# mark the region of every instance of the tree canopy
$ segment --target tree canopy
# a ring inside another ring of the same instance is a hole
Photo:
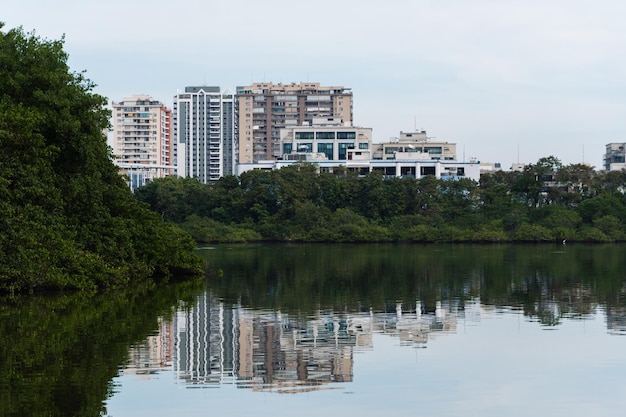
[[[201,267],[200,261],[190,252],[194,244],[187,234],[171,224],[164,223],[162,218],[134,198],[113,162],[106,140],[109,118],[105,98],[92,92],[95,85],[83,74],[70,71],[62,40],[45,40],[20,28],[4,31],[0,22],[0,175],[0,291],[19,291],[47,288],[89,289],[122,285],[151,276],[168,277],[176,273],[197,273]]]
[[[342,169],[332,173],[319,173],[313,164],[298,164],[272,171],[256,170],[245,172],[239,177],[229,176],[207,186],[191,178],[168,178],[155,181],[137,190],[136,196],[166,218],[182,225],[198,242],[233,242],[259,240],[274,241],[350,242],[379,241],[440,242],[563,241],[621,241],[626,239],[626,226],[622,219],[626,216],[625,178],[615,173],[599,173],[584,165],[562,165],[558,159],[551,156],[529,165],[521,172],[497,172],[482,175],[478,184],[469,179],[443,180],[430,176],[419,178],[386,178],[382,172],[375,171],[362,176]]]

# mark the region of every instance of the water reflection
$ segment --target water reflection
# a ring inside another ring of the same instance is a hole
[[[229,384],[253,390],[294,393],[334,388],[354,381],[355,353],[374,350],[374,334],[392,337],[401,346],[425,348],[433,338],[456,333],[458,328],[504,312],[516,314],[544,329],[558,329],[565,320],[588,320],[603,314],[609,334],[626,334],[626,313],[621,268],[615,269],[614,247],[580,247],[558,252],[557,258],[544,247],[491,247],[480,246],[428,247],[377,245],[331,248],[311,245],[216,248],[208,257],[221,273],[210,281],[207,290],[195,302],[178,311],[172,320],[161,320],[160,332],[130,352],[131,360],[123,373],[148,375],[166,369],[172,371],[177,381],[187,387],[206,388]]]
[[[275,310],[253,310],[240,305],[229,306],[206,291],[193,305],[178,311],[172,320],[160,319],[159,332],[148,338],[145,342],[130,349],[129,361],[123,374],[140,376],[146,378],[165,370],[172,371],[177,381],[189,388],[209,388],[231,383],[257,392],[267,390],[280,393],[294,393],[335,388],[337,383],[353,382],[354,354],[374,349],[373,334],[379,334],[393,338],[399,345],[416,348],[426,348],[430,340],[444,335],[455,334],[458,328],[478,324],[485,318],[491,318],[499,314],[523,314],[520,309],[482,305],[478,299],[461,302],[438,301],[433,311],[425,311],[420,301],[411,304],[401,303],[390,304],[384,311],[339,312],[330,310],[319,310],[312,316],[302,317]],[[622,311],[618,319],[614,310],[607,317],[607,325],[613,334],[623,334],[626,312]],[[534,309],[543,315],[562,316],[557,302]],[[594,318],[599,312],[589,310],[585,315],[571,314],[572,319]]]
[[[203,283],[187,282],[152,288],[136,288],[102,293],[94,296],[82,294],[60,294],[6,297],[0,299],[0,416],[97,416],[104,413],[104,402],[113,390],[112,381],[125,359],[131,344],[144,339],[156,329],[156,317],[164,317],[167,322],[167,315],[182,300],[192,300],[203,287]],[[151,372],[158,363],[143,367],[143,372]],[[139,354],[136,349],[130,348],[131,354]],[[164,334],[160,328],[158,334]]]
[[[200,296],[194,305],[178,311],[173,320],[160,320],[159,332],[148,338],[145,342],[130,349],[129,361],[123,373],[147,377],[167,369],[172,370],[179,381],[190,387],[209,387],[233,383],[256,391],[269,390],[286,393],[291,393],[331,388],[329,384],[353,381],[354,352],[373,350],[373,333],[380,333],[396,338],[405,346],[424,347],[433,335],[455,332],[459,317],[469,313],[470,319],[479,317],[479,303],[466,310],[440,302],[433,313],[423,313],[419,302],[408,307],[399,302],[383,312],[368,311],[352,312],[317,311],[312,317],[299,317],[277,311],[247,309],[240,305],[228,306],[207,292]]]

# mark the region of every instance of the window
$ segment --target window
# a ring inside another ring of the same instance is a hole
[[[334,140],[335,138],[335,132],[317,132],[316,135],[316,139],[320,140]]]
[[[332,143],[318,143],[318,150],[316,150],[320,153],[324,153],[330,161],[334,159],[334,148]]]
[[[295,139],[298,140],[313,140],[314,138],[314,132],[295,132]]]
[[[368,143],[364,143],[362,142],[360,143],[359,144],[359,149],[368,149],[369,144]]]
[[[356,133],[354,132],[337,132],[337,139],[356,139]]]
[[[347,158],[347,149],[353,149],[355,144],[351,143],[339,143],[338,146],[338,159],[341,160],[346,160]]]
[[[430,175],[435,175],[435,168],[433,165],[432,167],[428,166],[424,166],[420,168],[420,172],[421,176]]]
[[[397,147],[386,147],[385,150],[385,154],[389,155],[390,154],[395,154],[400,149]]]

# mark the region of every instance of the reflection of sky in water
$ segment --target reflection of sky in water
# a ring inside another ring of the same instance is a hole
[[[466,415],[471,416],[622,416],[626,400],[623,395],[626,390],[626,338],[608,334],[605,314],[601,311],[584,320],[565,319],[556,327],[545,327],[515,311],[484,311],[476,304],[455,320],[455,329],[450,332],[430,332],[426,343],[405,343],[398,332],[374,328],[369,349],[354,349],[352,360],[352,381],[326,384],[323,390],[302,392],[294,395],[280,394],[271,389],[260,391],[242,388],[234,382],[211,385],[212,389],[189,389],[170,368],[148,377],[137,375],[125,375],[115,379],[117,393],[107,403],[109,416],[196,416],[213,415],[298,416],[339,415],[378,416],[401,412],[405,415],[450,416]]]

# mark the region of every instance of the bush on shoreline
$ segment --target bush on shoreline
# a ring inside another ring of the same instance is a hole
[[[556,158],[548,157],[528,166],[524,172],[499,172],[483,175],[479,184],[467,179],[449,181],[428,177],[420,179],[406,178],[385,178],[377,171],[361,177],[342,171],[335,174],[318,173],[312,164],[300,164],[273,171],[252,171],[244,173],[239,177],[228,176],[208,186],[192,178],[171,177],[157,180],[137,190],[136,197],[168,220],[178,223],[199,242],[297,241],[306,242],[556,242],[569,241],[592,242],[619,242],[625,239],[626,200],[620,190],[626,188],[626,173],[599,173],[584,165],[561,166]]]
[[[33,34],[26,34],[19,28],[3,32],[0,25],[0,179],[0,292],[22,292],[43,289],[66,289],[94,291],[100,288],[126,286],[138,281],[168,279],[179,274],[200,274],[204,263],[192,252],[195,245],[192,239],[178,227],[164,222],[160,216],[135,199],[113,162],[104,132],[109,128],[109,113],[106,109],[107,99],[91,92],[94,86],[82,73],[70,73],[62,41],[43,40]]]

